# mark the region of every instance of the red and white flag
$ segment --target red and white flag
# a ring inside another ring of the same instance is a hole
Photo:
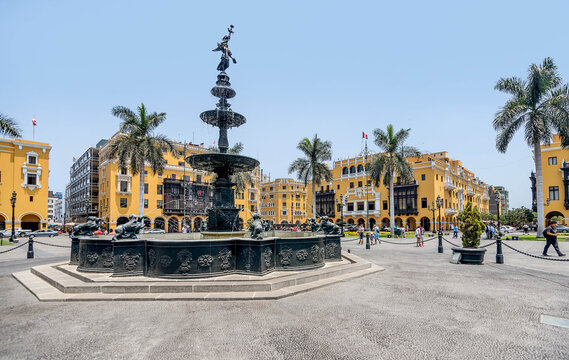
[[[362,139],[368,139],[368,134],[366,134],[366,133],[362,131]]]
[[[37,126],[37,121],[36,123],[35,115],[32,119],[32,122],[33,126]]]

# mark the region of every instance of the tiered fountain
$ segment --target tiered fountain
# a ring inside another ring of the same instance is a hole
[[[193,168],[215,173],[217,175],[214,186],[213,208],[208,210],[208,223],[207,232],[202,232],[203,238],[220,238],[244,235],[245,231],[236,231],[239,217],[239,209],[235,207],[233,186],[236,185],[231,182],[231,175],[238,172],[250,172],[260,164],[257,160],[249,157],[227,153],[229,146],[227,132],[229,128],[240,126],[246,122],[246,118],[242,115],[233,111],[227,100],[232,98],[237,94],[231,87],[226,70],[229,66],[231,59],[236,62],[227,46],[233,32],[232,24],[228,30],[228,35],[224,36],[221,43],[212,51],[221,51],[221,60],[217,68],[220,72],[217,77],[216,85],[211,90],[211,94],[219,98],[216,109],[202,112],[200,116],[203,122],[219,128],[219,136],[218,143],[219,153],[200,154],[189,156],[186,160]]]
[[[325,234],[315,232],[310,234],[294,233],[263,233],[259,215],[255,216],[257,223],[252,232],[252,237],[245,237],[245,231],[237,231],[239,209],[235,207],[232,174],[251,171],[260,164],[253,158],[227,153],[228,148],[227,129],[244,124],[246,120],[244,116],[232,111],[227,100],[235,97],[235,91],[230,87],[229,77],[225,71],[229,67],[230,59],[236,63],[227,45],[234,31],[232,26],[214,51],[221,51],[221,60],[217,68],[220,73],[211,93],[219,99],[216,110],[203,111],[200,116],[203,121],[219,128],[219,152],[189,156],[186,160],[193,168],[215,173],[213,208],[208,210],[208,229],[200,240],[190,240],[178,234],[165,234],[156,239],[140,239],[136,235],[142,221],[133,215],[131,221],[116,231],[122,235],[115,238],[90,236],[97,225],[94,221],[76,233],[71,253],[71,264],[78,264],[77,271],[90,272],[107,272],[117,276],[143,275],[153,277],[182,278],[219,276],[234,273],[252,275],[261,275],[277,270],[302,270],[323,267],[325,262],[341,260],[341,246],[339,233],[325,230]],[[334,225],[330,225],[322,228],[329,229]]]

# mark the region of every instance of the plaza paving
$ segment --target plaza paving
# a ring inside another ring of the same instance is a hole
[[[504,248],[505,265],[495,264],[494,246],[489,247],[484,267],[449,264],[450,246],[445,242],[445,254],[437,254],[437,241],[426,242],[424,248],[384,243],[367,250],[355,241],[345,241],[343,248],[382,267],[385,271],[274,301],[252,301],[90,302],[58,303],[40,302],[11,276],[11,272],[20,271],[39,264],[64,260],[69,250],[42,246],[36,248],[37,259],[25,260],[25,247],[0,256],[1,317],[0,358],[5,359],[193,358],[206,359],[569,359],[569,329],[541,324],[541,314],[569,319],[569,262],[554,262],[530,258]],[[509,242],[513,246],[537,254],[541,252],[544,242]],[[65,244],[69,239],[59,237],[41,241]],[[561,248],[569,252],[569,243],[561,243]]]

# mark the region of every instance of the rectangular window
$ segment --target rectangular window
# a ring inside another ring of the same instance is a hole
[[[162,170],[160,170],[157,172],[158,176],[158,177],[162,177]]]
[[[340,185],[338,183],[337,187],[338,191],[340,189]]]
[[[127,199],[125,198],[120,198],[120,207],[122,208],[126,208],[127,206]]]
[[[146,170],[144,170],[144,175],[147,176],[148,175],[148,171]]]
[[[144,199],[144,208],[148,208],[148,199]]]
[[[421,206],[422,208],[426,208],[428,207],[427,204],[427,198],[421,198]]]
[[[559,187],[557,186],[553,186],[549,187],[549,200],[553,201],[554,200],[559,200]]]
[[[30,196],[29,198],[30,202],[33,202],[33,196]]]
[[[269,194],[269,199],[273,199],[274,197],[275,196],[271,194],[270,196]]]
[[[37,183],[37,175],[35,174],[28,174],[27,177],[27,184],[30,185],[36,185]]]
[[[201,175],[196,175],[196,182],[201,183]]]
[[[372,181],[371,180],[367,180],[367,186],[371,186],[372,185]]]
[[[144,185],[144,194],[148,194],[148,185],[146,182]]]
[[[548,160],[548,165],[556,165],[557,163],[557,157],[549,157]]]
[[[438,182],[439,178],[438,174],[436,174],[436,175],[436,179]]]
[[[171,177],[171,179],[176,179],[176,174],[172,174]]]
[[[368,203],[368,208],[370,211],[374,211],[375,209],[375,201],[371,201],[369,202]]]
[[[358,187],[362,187],[362,181],[358,181]]]
[[[282,202],[282,207],[286,207],[287,205],[287,203],[286,202]]]
[[[283,186],[282,189],[285,190],[286,190],[286,186]]]
[[[163,204],[162,200],[157,200],[157,207],[158,209],[162,209],[163,205]]]
[[[127,192],[128,190],[128,182],[126,181],[121,181],[120,184],[120,192]]]
[[[190,177],[187,175],[183,175],[183,180],[184,182],[188,182],[190,181]]]
[[[273,186],[272,188],[271,186],[269,191],[273,191]]]
[[[421,180],[424,180],[422,181],[426,180],[426,175],[425,174],[421,174]]]
[[[28,163],[33,165],[37,164],[37,160],[36,156],[30,156],[32,155],[28,156]]]
[[[354,203],[348,203],[347,206],[347,211],[354,211]]]
[[[178,167],[179,166],[183,167],[185,164],[185,162],[183,161],[179,161],[178,163]]]
[[[364,209],[364,202],[358,202],[357,205],[357,210],[359,211],[363,211]]]
[[[284,194],[282,196],[283,199],[287,198],[287,196],[288,195]]]
[[[388,203],[385,199],[383,202],[383,210],[387,210],[388,208]]]
[[[251,212],[255,212],[255,207],[256,206],[252,205],[249,207],[251,208]]]
[[[163,193],[163,185],[159,184],[158,186],[157,184],[157,193],[158,195],[162,195]]]
[[[354,182],[350,182],[350,188],[354,188]]]
[[[255,193],[251,192],[250,195],[250,199],[251,201],[255,201]]]
[[[127,175],[127,169],[125,168],[121,168],[120,171],[121,175]]]

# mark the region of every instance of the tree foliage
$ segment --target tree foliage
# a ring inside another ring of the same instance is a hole
[[[463,234],[462,237],[462,241],[463,247],[468,248],[477,248],[480,244],[480,237],[485,227],[484,223],[481,220],[480,214],[476,206],[471,205],[473,204],[469,200],[465,208],[457,217],[460,223],[460,229]]]
[[[1,113],[0,114],[0,135],[5,136],[16,138],[21,138],[22,134],[21,130],[15,120]]]
[[[521,227],[524,225],[529,225],[535,223],[537,217],[536,213],[524,207],[513,209],[505,213],[500,215],[500,223],[506,225],[517,227]]]
[[[304,157],[298,158],[291,163],[287,173],[296,173],[299,180],[303,181],[306,186],[311,179],[312,181],[313,203],[313,216],[317,217],[316,208],[316,186],[321,184],[324,181],[332,181],[332,174],[325,161],[331,159],[331,149],[332,145],[330,141],[324,141],[315,134],[312,140],[305,138],[300,141],[296,148],[304,154]]]

